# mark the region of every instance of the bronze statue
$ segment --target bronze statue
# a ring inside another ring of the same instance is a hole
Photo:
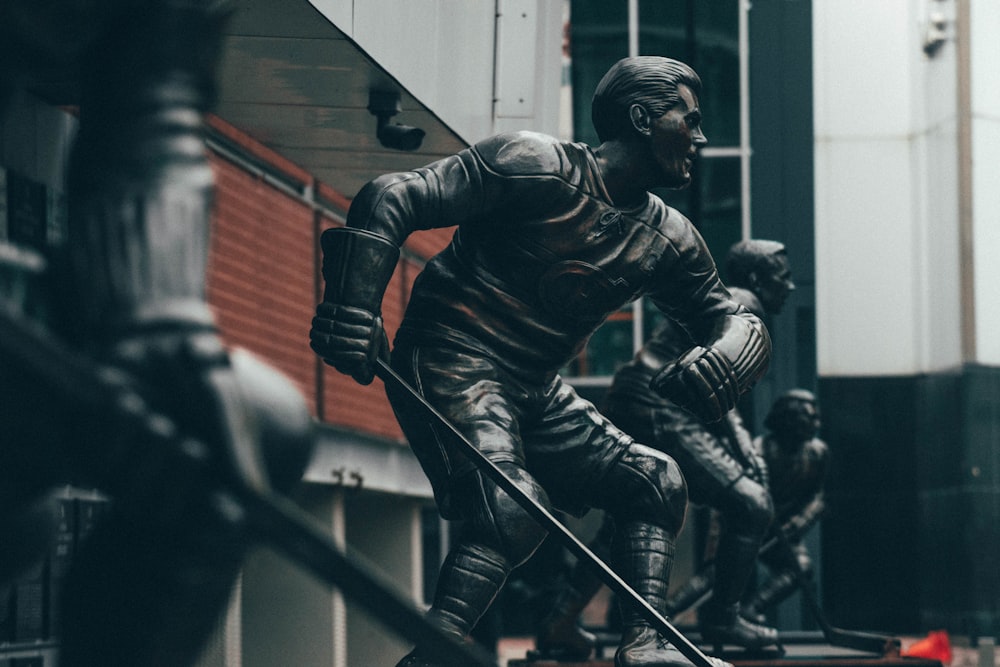
[[[741,605],[740,614],[750,622],[764,623],[766,610],[785,599],[812,576],[812,561],[802,540],[804,535],[818,520],[824,509],[823,488],[827,467],[828,449],[825,443],[816,437],[820,426],[818,406],[814,394],[803,389],[794,389],[785,393],[775,401],[765,421],[768,433],[754,439],[754,450],[762,456],[768,473],[767,482],[775,507],[775,519],[759,552],[759,559],[771,570],[771,576],[753,591],[749,591]],[[709,560],[669,601],[672,613],[679,613],[693,606],[714,588],[716,573],[714,563]]]
[[[605,412],[615,423],[635,437],[646,438],[676,459],[687,481],[691,501],[714,508],[720,516],[721,530],[714,559],[715,575],[712,598],[699,610],[698,623],[703,642],[720,646],[728,643],[751,649],[777,645],[776,629],[747,621],[739,613],[739,603],[755,566],[757,553],[773,517],[773,505],[766,484],[766,468],[752,446],[752,439],[736,409],[729,412],[724,420],[710,425],[651,393],[644,385],[659,359],[671,357],[673,351],[687,346],[685,331],[667,319],[634,359],[617,373],[606,398]],[[749,240],[735,244],[727,254],[726,265],[729,283],[735,299],[760,316],[779,312],[794,286],[784,245],[770,240]],[[667,601],[668,612],[673,612],[671,601]]]
[[[391,365],[490,459],[539,503],[578,514],[597,506],[617,518],[614,550],[618,573],[656,609],[663,610],[675,536],[683,521],[687,501],[684,481],[674,460],[622,433],[562,381],[557,371],[574,357],[610,312],[643,295],[691,331],[690,345],[655,369],[655,389],[708,419],[721,419],[766,369],[771,343],[760,319],[737,303],[721,283],[706,245],[688,220],[647,191],[655,187],[685,187],[697,149],[706,144],[697,101],[702,82],[688,66],[665,57],[621,59],[602,79],[593,99],[593,119],[602,143],[596,148],[528,132],[502,134],[421,169],[379,177],[361,189],[350,208],[346,226],[323,234],[325,293],[310,331],[311,347],[328,363],[364,384],[373,381],[376,358],[390,354],[380,314],[382,296],[406,236],[421,229],[458,226],[452,241],[418,276],[391,354]],[[429,616],[450,635],[465,638],[501,588],[509,572],[532,554],[546,535],[531,516],[459,454],[447,434],[427,422],[402,393],[387,387],[397,418],[431,482],[441,514],[448,519],[464,519],[462,536],[445,560]],[[619,666],[690,664],[631,609],[626,609],[627,625],[616,659]],[[398,664],[415,667],[436,665],[418,646]]]
[[[802,580],[798,572],[811,578],[813,569],[811,559],[803,540],[804,536],[819,519],[825,509],[824,486],[828,466],[829,452],[827,444],[818,437],[821,421],[817,399],[813,393],[803,389],[793,389],[783,394],[775,401],[764,422],[767,432],[755,439],[755,447],[763,454],[769,473],[769,484],[775,508],[775,520],[770,531],[776,536],[779,530],[783,539],[768,540],[759,558],[770,569],[770,577],[760,584],[752,596],[743,605],[741,610],[746,618],[760,619],[767,610],[785,599],[798,588]]]
[[[738,603],[753,568],[760,543],[772,517],[771,500],[764,484],[764,465],[754,453],[751,439],[736,409],[728,411],[723,420],[709,423],[656,392],[651,386],[660,367],[689,347],[691,340],[683,325],[669,318],[662,323],[634,359],[617,373],[604,404],[604,414],[637,440],[665,452],[677,461],[686,479],[691,499],[720,509],[727,524],[720,547],[722,576],[717,583],[715,608],[709,607],[701,625],[703,639],[715,644],[732,643],[755,648],[776,643],[778,635],[774,629],[747,622],[737,615]],[[726,256],[727,284],[734,300],[759,316],[780,311],[793,286],[784,245],[774,241],[753,239],[735,244]],[[591,651],[594,638],[577,626],[576,618],[600,587],[600,583],[578,565],[570,574],[567,584],[557,595],[551,612],[543,619],[536,638],[537,648],[543,653],[585,658]],[[605,540],[610,531],[606,525],[598,534],[594,542]],[[677,611],[674,599],[664,603],[668,614]],[[605,548],[595,543],[593,550]]]

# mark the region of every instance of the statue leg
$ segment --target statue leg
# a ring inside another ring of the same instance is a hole
[[[699,626],[704,640],[720,648],[724,644],[734,644],[748,648],[758,648],[777,644],[778,636],[774,628],[749,622],[740,615],[740,601],[755,567],[762,538],[772,519],[773,511],[769,494],[761,485],[744,476],[726,490],[719,506],[723,522],[723,527],[715,559],[716,579],[712,598],[699,610]]]
[[[625,523],[615,536],[614,549],[614,561],[620,576],[656,610],[662,612],[666,610],[666,599],[674,553],[674,537],[668,530],[647,523],[634,521]],[[674,665],[685,665],[689,662],[678,652],[666,643],[628,601],[620,601],[623,626],[623,635],[615,659],[616,667],[628,667]]]
[[[676,536],[683,524],[687,506],[687,489],[679,468],[673,458],[653,449],[632,442],[608,473],[601,491],[601,499],[615,520],[616,530],[612,547],[612,561],[618,574],[647,602],[661,614],[665,613]],[[690,661],[654,629],[630,600],[619,600],[623,625],[622,636],[615,658],[615,667],[690,667]],[[713,658],[717,665],[726,664]]]
[[[536,647],[543,655],[565,659],[585,659],[590,656],[596,644],[596,637],[582,628],[578,622],[579,616],[603,585],[591,566],[578,560],[574,565],[567,582],[558,592],[552,608],[542,620],[536,635]],[[596,555],[607,561],[610,555],[610,548],[614,532],[614,521],[607,515],[601,528],[588,546]]]
[[[786,571],[774,575],[761,585],[750,600],[742,604],[740,614],[747,620],[754,623],[762,623],[767,610],[788,598],[798,588],[798,581],[794,574]]]
[[[751,598],[742,604],[741,615],[750,620],[755,621],[763,616],[767,610],[781,603],[797,590],[800,582],[793,568],[797,568],[808,578],[812,577],[812,562],[805,545],[800,542],[793,546],[795,560],[792,559],[792,554],[779,554],[772,552],[761,558],[772,571],[772,576],[762,584]]]
[[[666,612],[673,617],[683,613],[697,604],[699,600],[713,589],[715,581],[715,569],[714,564],[707,564],[672,595],[668,599],[666,605]]]
[[[461,540],[449,553],[441,569],[435,595],[428,616],[442,631],[464,640],[496,597],[512,569],[526,561],[544,540],[546,533],[520,506],[494,484],[479,473],[471,473],[458,482],[454,495],[466,509],[465,523]],[[548,498],[536,481],[515,463],[497,463],[504,472],[544,505],[548,507]],[[443,667],[425,656],[419,646],[401,660],[396,667]]]

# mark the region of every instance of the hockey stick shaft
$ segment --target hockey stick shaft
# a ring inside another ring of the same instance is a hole
[[[792,571],[805,600],[820,628],[827,642],[831,645],[884,655],[898,651],[900,643],[898,638],[885,635],[843,629],[833,626],[828,620],[819,603],[811,583],[799,565],[797,556],[787,536],[779,529],[775,538],[785,551],[793,566]]]

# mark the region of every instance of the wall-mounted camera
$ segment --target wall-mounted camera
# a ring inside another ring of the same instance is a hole
[[[419,148],[425,135],[425,131],[416,127],[389,122],[389,119],[401,112],[400,95],[395,91],[370,91],[368,109],[371,113],[377,117],[377,138],[384,147],[397,150],[412,151]]]

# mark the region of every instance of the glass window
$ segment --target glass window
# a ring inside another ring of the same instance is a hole
[[[639,52],[643,54],[668,56],[686,62],[698,72],[704,84],[700,102],[704,119],[704,129],[712,146],[738,146],[740,142],[739,127],[739,0],[691,0],[667,2],[660,0],[642,0],[639,4]]]
[[[717,262],[721,262],[731,245],[741,240],[741,161],[739,156],[700,159],[695,167],[697,175],[691,186],[696,190],[692,199],[698,202],[697,221],[696,225],[704,238]]]
[[[634,355],[633,312],[631,305],[612,314],[604,324],[594,333],[585,349],[561,373],[568,377],[610,377],[623,365]]]
[[[646,55],[659,55],[674,58],[692,64],[694,44],[691,21],[693,17],[690,0],[679,2],[664,2],[660,0],[640,0],[639,5],[639,53]]]
[[[741,171],[740,134],[740,0],[638,0],[638,45],[640,54],[662,55],[682,60],[693,66],[704,82],[700,103],[710,150],[697,161],[692,185],[684,190],[662,190],[654,192],[668,204],[687,216],[703,235],[717,263],[722,262],[729,247],[742,237]],[[610,66],[628,53],[628,3],[602,0],[571,0],[570,23],[571,75],[575,139],[594,145],[599,144],[590,118],[590,100],[598,82]],[[564,375],[579,384],[605,385],[616,370],[633,356],[635,350],[663,318],[647,300],[635,307],[630,306],[615,313],[594,335],[581,355],[564,370]]]
[[[608,2],[604,0],[572,0],[570,13],[571,55],[571,77],[573,93],[573,125],[577,140],[596,146],[599,142],[591,120],[591,99],[600,79],[615,62],[628,55],[628,10],[626,2]]]
[[[711,146],[716,147],[740,146],[739,17],[739,0],[715,0],[708,2],[687,0],[694,3],[694,27],[695,55],[691,63],[702,79],[703,88],[700,100],[704,127]]]

